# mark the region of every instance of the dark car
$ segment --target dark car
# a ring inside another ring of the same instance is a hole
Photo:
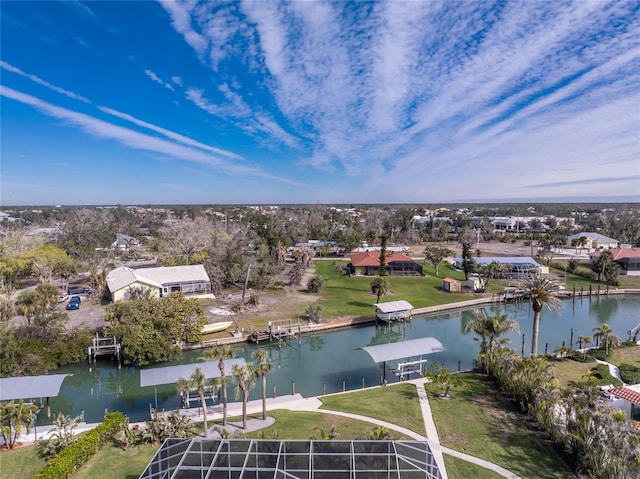
[[[71,295],[87,294],[90,292],[90,288],[82,286],[73,286],[68,289],[68,294]]]
[[[81,302],[81,298],[78,296],[72,296],[69,301],[69,302],[66,307],[67,310],[76,310],[80,308]]]

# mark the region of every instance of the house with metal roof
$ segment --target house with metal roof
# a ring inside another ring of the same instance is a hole
[[[159,267],[135,269],[123,266],[117,268],[109,272],[107,276],[107,285],[112,301],[127,300],[132,298],[132,292],[137,289],[147,290],[152,297],[163,297],[175,293],[181,293],[186,296],[199,297],[212,297],[211,283],[207,273],[202,265],[189,265],[185,266]]]
[[[471,260],[478,266],[488,266],[494,263],[500,265],[502,274],[506,277],[513,279],[529,278],[534,274],[540,274],[545,273],[542,266],[531,257],[475,257]],[[463,269],[463,258],[454,258],[455,268]]]
[[[617,240],[595,232],[582,232],[568,236],[567,240],[569,245],[574,246],[576,241],[583,238],[583,247],[589,249],[606,249],[617,248],[620,242]]]

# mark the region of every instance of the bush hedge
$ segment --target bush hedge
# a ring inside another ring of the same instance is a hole
[[[82,465],[98,452],[101,447],[125,424],[125,416],[120,412],[113,412],[106,415],[104,421],[86,434],[78,441],[70,445],[62,451],[35,474],[34,479],[65,479],[69,477]]]

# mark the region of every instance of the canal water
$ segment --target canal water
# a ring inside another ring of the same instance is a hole
[[[308,397],[380,384],[383,373],[382,365],[375,364],[366,352],[358,349],[363,346],[426,337],[436,337],[447,350],[424,357],[432,364],[435,360],[444,363],[450,370],[469,369],[478,353],[479,345],[472,333],[464,333],[464,325],[476,308],[415,317],[408,322],[394,324],[390,327],[369,325],[310,335],[278,345],[273,343],[243,344],[235,346],[236,356],[251,361],[253,351],[258,347],[268,351],[274,367],[273,372],[267,375],[268,397],[290,394],[294,391]],[[86,362],[58,369],[54,374],[67,373],[73,374],[64,380],[59,397],[50,399],[49,408],[43,408],[38,417],[38,424],[49,424],[52,414],[59,412],[74,416],[83,413],[86,422],[100,422],[107,411],[123,411],[134,422],[148,420],[150,408],[157,403],[159,410],[170,410],[181,407],[175,384],[152,387],[140,387],[140,369],[123,366],[120,370],[114,361],[103,359],[91,367]],[[597,297],[563,301],[562,309],[555,314],[543,309],[539,340],[539,353],[543,354],[546,343],[550,352],[564,342],[569,345],[573,327],[574,348],[579,336],[590,336],[594,327],[607,323],[620,338],[627,339],[629,331],[640,322],[640,295],[631,295],[623,297]],[[521,353],[524,333],[524,353],[529,355],[533,314],[528,303],[520,304],[495,305],[484,308],[488,313],[507,312],[511,318],[520,323],[520,333],[515,332],[508,335],[511,340],[509,347]],[[177,361],[162,364],[155,367],[203,362],[203,350],[187,352]],[[259,379],[251,393],[251,399],[261,398],[261,383]],[[233,401],[234,381],[228,378],[228,400]],[[399,379],[388,370],[385,375],[389,383]]]

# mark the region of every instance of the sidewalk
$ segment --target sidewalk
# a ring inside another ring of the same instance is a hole
[[[316,397],[305,398],[299,394],[280,396],[276,398],[267,398],[267,410],[284,409],[294,411],[308,411],[341,416],[371,423],[403,434],[415,440],[428,442],[442,475],[442,479],[448,479],[443,454],[447,454],[477,465],[487,468],[508,479],[521,479],[517,475],[493,463],[449,448],[441,445],[435,423],[432,416],[428,397],[424,387],[427,377],[403,381],[416,386],[425,426],[425,436],[416,432],[389,422],[357,414],[321,409],[322,401]],[[253,418],[247,420],[247,429],[242,429],[242,421],[229,421],[225,429],[231,434],[237,432],[244,433],[258,430],[274,424],[274,419],[267,417],[267,419]],[[207,420],[212,423],[222,419],[222,404],[207,407]],[[202,408],[180,409],[182,415],[190,417],[192,421],[203,422]],[[232,402],[227,404],[227,417],[242,417],[242,402]],[[262,399],[247,402],[247,415],[260,415],[262,411]],[[48,439],[53,426],[42,426],[37,428],[37,439]],[[19,442],[27,443],[34,442],[35,434],[33,427],[29,434],[20,435]],[[81,423],[74,431],[78,433],[89,430],[99,424],[93,424]],[[214,426],[209,427],[209,431],[222,427],[219,422]],[[138,424],[140,428],[145,426],[145,422],[132,424]],[[168,414],[170,411],[159,411],[159,414]],[[337,394],[350,394],[346,392]]]

